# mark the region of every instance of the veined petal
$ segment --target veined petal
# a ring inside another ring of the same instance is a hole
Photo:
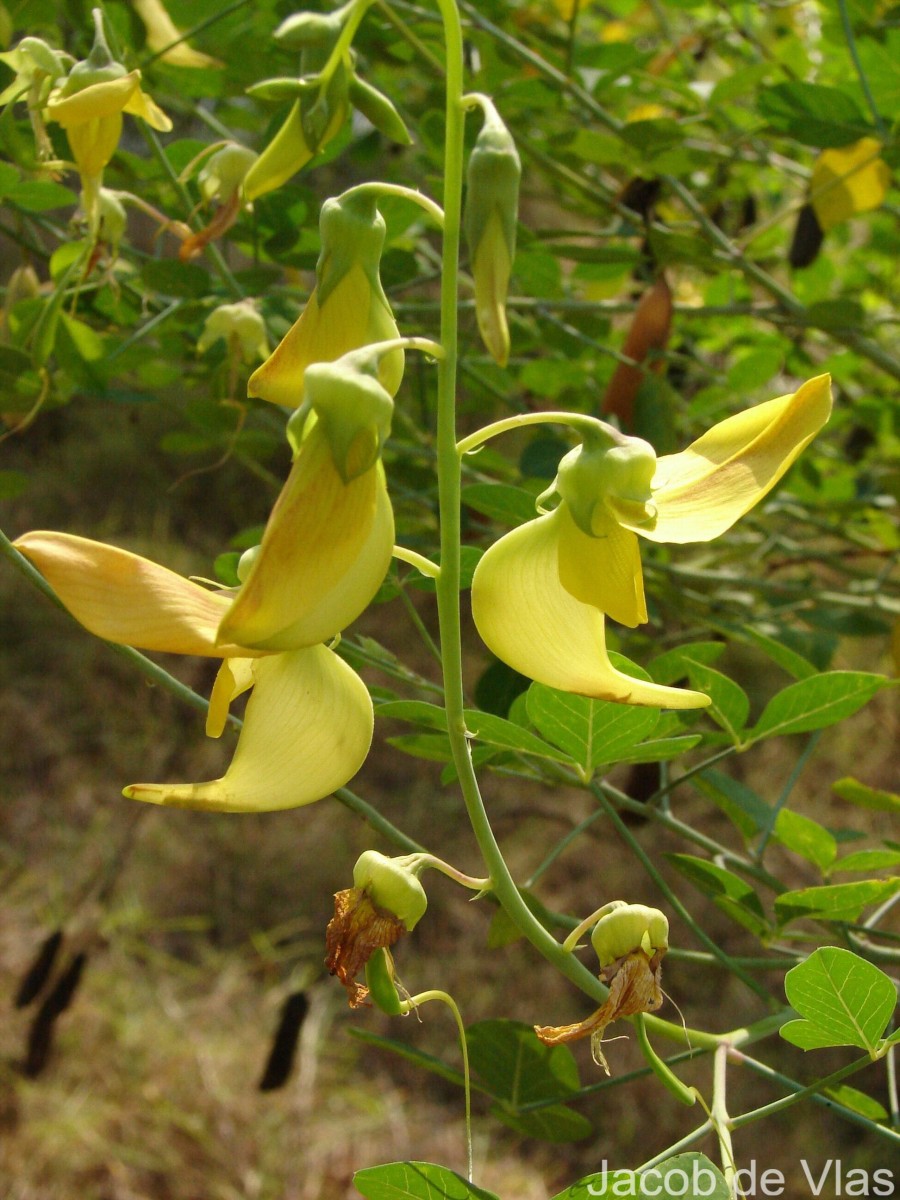
[[[732,524],[761,500],[776,484],[827,421],[831,411],[830,377],[824,374],[804,383],[795,393],[766,402],[721,421],[681,453],[660,457],[652,484],[652,501],[659,511],[655,526],[621,523],[651,541],[680,543],[711,540],[726,531]]]
[[[122,112],[139,88],[140,72],[135,70],[117,78],[89,85],[67,97],[62,97],[58,90],[51,94],[47,106],[48,117],[67,128],[72,125]]]
[[[271,513],[258,554],[248,576],[221,625],[219,635],[223,640],[270,651],[290,650],[327,641],[359,616],[376,592],[388,570],[394,541],[393,517],[380,462],[347,484],[340,478],[322,427],[316,424],[303,443],[286,484]]]
[[[362,765],[369,750],[373,728],[373,711],[368,691],[360,678],[343,660],[322,645],[254,660],[252,667],[255,682],[234,757],[223,778],[205,783],[159,784],[134,784],[123,790],[126,797],[162,805],[228,812],[262,812],[301,806],[325,797],[349,781]]]
[[[399,335],[398,328],[384,300],[376,294],[362,265],[355,263],[333,288],[320,308],[315,288],[301,315],[269,358],[250,376],[248,394],[295,410],[301,403],[303,398],[303,376],[307,366],[315,362],[332,362],[347,353],[372,343],[396,339]],[[396,394],[402,380],[404,361],[403,351],[399,349],[383,356],[379,368],[379,380],[392,396]]]
[[[109,641],[148,650],[216,657],[253,653],[231,645],[216,645],[216,633],[222,617],[228,608],[231,598],[208,590],[147,559],[112,546],[65,533],[38,531],[25,534],[13,544],[41,571],[71,614],[90,632]]]
[[[577,526],[566,504],[562,503],[558,510],[559,562],[559,577],[563,587],[576,599],[598,609],[619,623],[632,627],[648,621],[638,541],[634,533],[621,527],[612,516],[603,512],[594,518],[592,525],[596,536],[589,536]]]
[[[555,688],[600,699],[654,707],[689,708],[705,706],[710,700],[700,693],[648,683],[623,674],[613,667],[606,652],[603,614],[596,608],[578,600],[563,587],[559,575],[559,509],[509,532],[489,549],[478,564],[472,583],[472,612],[480,637],[498,657],[524,675]]]

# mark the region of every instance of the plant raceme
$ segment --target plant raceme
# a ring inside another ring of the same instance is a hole
[[[240,588],[213,591],[129,552],[65,533],[32,532],[17,540],[17,548],[44,574],[72,615],[94,634],[114,642],[153,651],[221,657],[223,661],[212,690],[206,733],[217,738],[224,729],[231,701],[253,688],[235,755],[224,777],[205,783],[135,784],[125,789],[126,796],[153,803],[223,811],[263,811],[303,805],[326,796],[354,776],[368,753],[373,731],[373,708],[367,689],[353,670],[326,644],[365,610],[386,575],[393,546],[393,518],[379,452],[389,426],[392,400],[376,378],[378,347],[368,358],[312,366],[306,371],[305,402],[290,430],[297,442],[294,464],[258,546],[244,556],[239,567]]]
[[[707,541],[721,535],[770,491],[829,418],[831,407],[829,376],[810,379],[797,392],[770,401],[723,420],[682,452],[657,458],[650,444],[597,422],[588,427],[583,444],[562,459],[555,483],[538,504],[556,499],[556,508],[506,534],[484,554],[472,582],[472,614],[481,638],[499,658],[527,677],[561,690],[628,704],[690,709],[710,703],[703,693],[662,686],[625,675],[611,665],[605,646],[605,615],[631,627],[647,621],[638,539],[678,543]]]

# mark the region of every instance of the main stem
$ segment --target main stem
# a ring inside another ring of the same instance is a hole
[[[488,819],[472,763],[465,723],[459,595],[460,591],[460,457],[457,450],[455,393],[457,372],[458,319],[458,264],[460,243],[464,137],[463,83],[464,79],[462,30],[455,0],[438,0],[446,41],[446,124],[441,301],[441,340],[445,356],[438,365],[437,454],[441,538],[441,567],[436,586],[447,719],[452,753],[468,815],[491,880],[491,890],[521,933],[562,973],[586,993],[602,1002],[607,990],[572,954],[566,951],[535,918],[523,900],[508,869]]]

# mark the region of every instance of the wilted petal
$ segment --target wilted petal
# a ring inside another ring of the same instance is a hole
[[[208,590],[147,559],[115,547],[65,533],[37,531],[23,535],[13,544],[44,575],[70,613],[91,633],[110,641],[152,651],[220,657],[240,652],[236,646],[216,644],[217,629],[231,598]]]
[[[621,523],[651,541],[681,543],[710,540],[723,533],[773,488],[826,422],[831,412],[830,376],[824,374],[803,384],[796,392],[756,406],[720,422],[681,453],[660,458],[652,484],[652,501],[659,511],[655,526]]]
[[[592,522],[595,536],[587,535],[577,526],[567,506],[562,503],[559,510],[559,577],[564,588],[575,598],[598,609],[616,621],[631,627],[648,621],[638,541],[634,533],[621,527],[613,517],[603,513]]]
[[[376,293],[362,265],[355,262],[331,290],[320,308],[315,288],[301,315],[269,358],[250,376],[248,394],[295,410],[303,401],[303,376],[307,367],[314,362],[332,362],[349,352],[377,342],[394,340],[399,337],[398,327],[382,296]],[[392,396],[396,394],[403,376],[404,358],[402,348],[382,355],[378,373],[381,383]]]
[[[346,485],[336,469],[329,446],[321,427],[316,425],[303,443],[264,532],[261,547],[249,574],[220,628],[221,639],[272,652],[294,649],[327,641],[357,618],[372,599],[388,571],[394,540],[393,516],[380,462]]]
[[[222,779],[196,784],[134,784],[123,790],[126,797],[162,805],[230,812],[262,812],[301,806],[322,798],[348,782],[363,764],[371,742],[374,712],[365,684],[345,662],[323,645],[286,653],[255,659],[252,668],[255,684],[247,705],[244,724],[232,762]]]
[[[708,698],[700,693],[648,683],[623,674],[613,667],[606,652],[603,614],[594,606],[578,601],[562,584],[558,573],[560,509],[511,531],[492,546],[479,563],[472,582],[472,613],[481,638],[498,657],[524,675],[555,688],[600,699],[655,707],[690,708],[708,705]]]

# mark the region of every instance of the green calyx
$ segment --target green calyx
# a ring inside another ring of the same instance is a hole
[[[61,90],[61,95],[66,98],[95,84],[109,82],[127,74],[126,66],[114,59],[107,43],[103,23],[103,17],[100,9],[94,9],[92,13],[95,26],[95,37],[91,51],[87,58],[72,67]]]
[[[321,250],[317,265],[317,294],[319,306],[324,304],[329,294],[354,265],[359,265],[363,270],[377,298],[387,307],[379,276],[379,269],[386,233],[385,221],[378,210],[375,198],[371,193],[352,191],[324,202],[320,216]]]
[[[391,858],[372,850],[363,853],[357,861],[353,873],[354,885],[364,891],[375,906],[392,914],[400,920],[408,931],[412,930],[427,910],[427,896],[414,870],[414,866],[420,856],[415,855]]]
[[[591,940],[601,967],[606,967],[617,960],[641,949],[649,958],[658,952],[665,953],[668,948],[668,921],[664,913],[655,908],[639,904],[630,904],[623,901],[614,901],[607,906],[609,910],[597,922],[591,934]]]
[[[467,190],[464,214],[464,226],[471,256],[474,257],[493,217],[498,217],[511,262],[515,255],[516,232],[521,162],[512,137],[493,106],[484,98],[482,102],[485,114],[485,120],[469,159],[467,170]]]
[[[304,374],[304,403],[289,423],[289,437],[293,445],[299,431],[302,438],[309,413],[314,413],[329,443],[336,468],[346,484],[368,471],[380,457],[383,445],[390,433],[394,405],[393,399],[378,379],[378,367],[381,356],[394,348],[392,343],[378,343],[344,355],[335,361],[310,364]]]
[[[306,12],[297,13],[285,19],[272,34],[274,40],[287,49],[301,51],[310,47],[332,47],[340,33],[347,11],[347,6],[329,14]]]
[[[651,484],[656,468],[656,454],[651,445],[639,438],[626,437],[610,430],[615,439],[588,438],[583,445],[570,452],[561,460],[554,488],[569,509],[578,527],[589,536],[603,536],[611,518],[622,518],[632,524],[653,525],[657,512],[652,502]]]

